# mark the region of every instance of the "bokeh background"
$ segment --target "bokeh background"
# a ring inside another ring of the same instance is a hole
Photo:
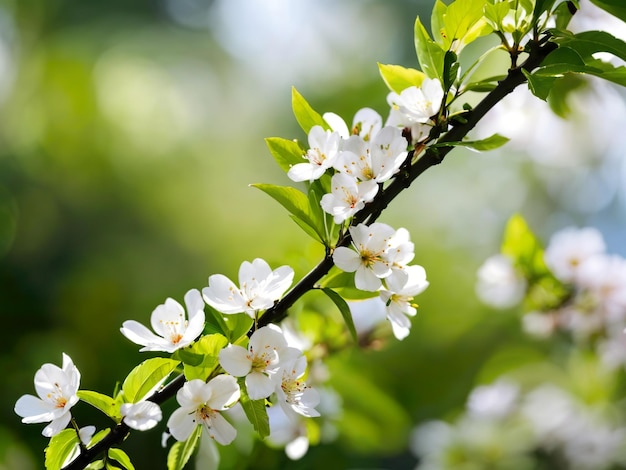
[[[118,331],[126,318],[147,322],[151,311],[169,296],[181,301],[187,289],[203,287],[211,273],[235,276],[240,262],[262,256],[274,266],[288,263],[302,276],[323,254],[271,199],[247,184],[261,182],[291,184],[265,148],[264,137],[305,138],[290,112],[291,85],[296,87],[319,112],[334,111],[349,121],[358,108],[370,106],[387,115],[386,92],[375,62],[416,66],[412,36],[414,17],[430,17],[431,0],[299,0],[138,0],[134,1],[4,0],[0,2],[0,309],[3,346],[0,352],[0,469],[43,469],[42,425],[23,426],[12,408],[19,395],[33,392],[33,373],[45,362],[60,364],[62,351],[70,355],[82,373],[82,388],[111,393],[117,382],[144,357]],[[546,347],[523,336],[516,313],[499,313],[480,304],[474,292],[476,270],[486,257],[498,251],[505,220],[520,211],[543,239],[565,225],[593,225],[603,232],[610,252],[626,255],[626,171],[623,136],[626,114],[623,92],[595,80],[570,97],[571,119],[565,121],[525,93],[516,93],[488,117],[484,133],[496,131],[513,138],[502,150],[481,154],[455,150],[443,164],[425,174],[389,208],[380,221],[408,228],[416,247],[415,263],[425,266],[431,285],[419,298],[420,309],[409,337],[401,342],[390,338],[369,348],[338,351],[330,361],[331,383],[340,394],[344,411],[336,424],[336,439],[314,448],[300,462],[289,462],[282,452],[251,442],[223,461],[223,468],[413,468],[417,460],[408,447],[412,427],[424,420],[452,416],[463,406],[470,389],[510,368],[547,359]],[[140,469],[165,468],[166,450],[159,448],[161,428],[133,434],[124,447]],[[585,14],[576,19],[578,29],[606,28],[623,33],[623,25],[598,14],[583,2]],[[87,424],[109,425],[84,403],[75,409]]]

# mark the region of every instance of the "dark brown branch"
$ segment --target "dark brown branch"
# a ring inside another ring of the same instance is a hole
[[[454,127],[442,136],[436,143],[442,144],[462,141],[481,119],[498,103],[526,80],[522,70],[529,72],[537,68],[548,54],[557,48],[557,44],[550,42],[541,43],[531,42],[527,60],[519,67],[510,70],[507,76],[471,111],[465,115],[466,122]],[[428,169],[442,162],[445,157],[454,147],[453,146],[429,147],[421,157],[405,173],[400,175],[353,219],[353,224],[364,223],[370,224],[377,220],[388,205],[394,199],[418,177]],[[308,291],[312,289],[319,281],[334,265],[331,253],[327,253],[320,263],[304,277],[279,301],[262,316],[258,323],[259,327],[278,322],[287,316],[287,310]],[[123,421],[98,443],[80,454],[75,460],[66,466],[63,470],[76,470],[83,469],[105,451],[121,443],[131,431]],[[182,374],[147,400],[160,404],[173,397],[186,381]],[[338,246],[350,244],[350,235],[348,233],[339,241]]]

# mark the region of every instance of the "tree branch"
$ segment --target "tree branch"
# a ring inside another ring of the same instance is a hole
[[[547,55],[558,47],[555,43],[549,42],[542,43],[531,41],[529,45],[529,56],[521,66],[509,70],[508,75],[472,110],[466,116],[467,121],[446,132],[436,143],[460,142],[493,107],[520,85],[527,82],[522,70],[529,72],[538,67]],[[364,223],[370,224],[376,221],[389,204],[418,177],[428,169],[441,163],[445,157],[454,147],[427,148],[424,154],[409,168],[407,173],[401,174],[353,219],[353,224]],[[328,254],[280,300],[272,307],[265,312],[258,322],[259,327],[278,322],[286,317],[288,309],[317,283],[333,266],[332,252]],[[123,421],[94,446],[81,453],[76,459],[66,466],[63,470],[76,470],[83,469],[103,452],[121,443],[131,431]],[[182,373],[147,400],[160,404],[173,397],[186,381]],[[348,245],[352,239],[348,233],[338,242],[338,246]]]

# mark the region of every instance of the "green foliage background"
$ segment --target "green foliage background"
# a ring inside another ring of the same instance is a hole
[[[369,57],[370,43],[354,53],[367,58],[367,65],[351,56],[336,59],[332,81],[323,67],[310,64],[321,80],[299,77],[283,84],[292,64],[273,70],[252,70],[222,47],[214,27],[192,27],[175,21],[167,8],[172,2],[140,1],[8,0],[0,2],[0,33],[8,60],[0,78],[4,88],[0,110],[0,306],[4,341],[0,357],[0,468],[42,468],[44,443],[40,426],[23,426],[12,410],[17,397],[33,391],[33,374],[44,362],[61,363],[61,351],[70,355],[82,374],[81,388],[109,393],[139,361],[148,357],[118,333],[125,319],[147,322],[151,311],[169,296],[181,301],[188,288],[205,286],[208,275],[219,272],[234,277],[241,261],[264,257],[272,266],[289,263],[300,277],[324,254],[272,200],[248,183],[290,184],[286,176],[272,160],[263,139],[272,136],[304,139],[290,111],[291,84],[320,112],[333,111],[349,119],[357,109],[369,105],[385,116],[387,89],[378,74],[377,62],[416,67],[412,36],[414,16],[429,17],[433,2],[369,0],[360,10],[369,21],[363,27],[384,28],[383,56]],[[459,149],[440,167],[428,172],[390,208],[380,221],[408,228],[416,245],[415,262],[426,267],[431,287],[417,299],[421,307],[409,338],[400,343],[391,338],[369,348],[340,351],[330,360],[331,382],[342,395],[344,410],[338,440],[312,449],[303,461],[288,464],[282,452],[256,445],[235,449],[224,456],[224,468],[312,468],[410,468],[416,461],[406,448],[410,427],[421,420],[454,415],[475,383],[488,381],[509,368],[544,360],[543,348],[520,335],[517,316],[492,312],[478,304],[473,291],[475,270],[486,256],[499,250],[500,233],[509,214],[519,210],[547,236],[556,213],[566,214],[567,220],[584,221],[583,215],[567,213],[544,191],[521,156],[504,152],[478,155]],[[146,433],[134,433],[124,447],[138,468],[165,468],[166,450],[159,448],[161,427]],[[85,416],[83,424],[110,425],[86,404],[78,404],[75,415]],[[529,186],[525,197],[507,197],[508,187],[498,180]],[[211,17],[214,2],[186,1]],[[335,4],[328,2],[310,8],[326,8],[332,16]],[[319,308],[334,312],[332,304],[319,299]],[[261,77],[275,74],[276,85]]]

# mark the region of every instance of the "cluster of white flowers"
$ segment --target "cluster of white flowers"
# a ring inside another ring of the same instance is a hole
[[[608,254],[602,234],[594,228],[580,228],[568,227],[552,235],[544,254],[544,262],[556,279],[562,283],[569,293],[564,302],[554,310],[526,312],[522,319],[524,330],[532,336],[546,338],[559,330],[569,332],[575,340],[595,343],[600,356],[608,366],[626,365],[626,342],[623,332],[626,327],[626,259],[618,255]],[[477,293],[484,302],[497,308],[507,308],[519,304],[524,298],[528,282],[515,267],[511,259],[503,255],[495,255],[487,260],[478,271]]]
[[[333,216],[335,223],[341,223],[352,217],[374,199],[381,185],[391,179],[399,170],[407,158],[409,144],[413,145],[427,137],[433,122],[431,118],[438,113],[442,105],[444,93],[441,83],[438,79],[425,79],[421,87],[411,86],[399,94],[393,92],[389,94],[388,101],[391,107],[389,117],[384,128],[382,116],[370,108],[363,108],[355,114],[351,130],[340,116],[333,113],[326,113],[322,116],[331,129],[326,130],[317,125],[311,128],[308,135],[309,149],[303,157],[306,161],[292,166],[288,172],[289,178],[296,182],[307,181],[312,182],[322,177],[328,170],[332,171],[331,192],[323,196],[320,203],[323,210]],[[409,129],[412,142],[408,142],[402,132]]]
[[[352,248],[338,246],[333,253],[333,259],[337,267],[346,272],[355,272],[355,285],[359,290],[378,292],[385,305],[387,318],[390,322],[396,339],[404,339],[409,333],[411,324],[407,316],[414,316],[416,312],[415,306],[411,303],[414,297],[425,290],[429,286],[424,268],[418,265],[407,265],[414,258],[414,244],[410,242],[408,230],[401,228],[396,231],[385,223],[374,223],[370,225],[360,224],[349,229],[352,240]]]
[[[626,456],[623,451],[626,440],[626,427],[615,424],[600,406],[589,405],[578,399],[560,387],[548,384],[540,385],[525,393],[517,383],[507,379],[501,379],[492,384],[480,386],[474,389],[469,396],[465,411],[452,423],[441,421],[431,421],[420,424],[412,433],[411,448],[420,461],[419,470],[428,470],[456,468],[454,462],[464,462],[472,468],[538,468],[537,460],[545,459],[546,468],[566,468],[578,470],[594,470],[620,467],[626,463]]]

